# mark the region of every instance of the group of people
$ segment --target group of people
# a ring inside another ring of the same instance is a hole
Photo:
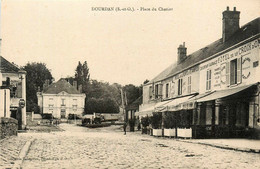
[[[123,125],[124,133],[125,136],[126,134],[127,122],[125,121]],[[141,127],[140,123],[139,122],[137,127],[138,131],[140,131]]]

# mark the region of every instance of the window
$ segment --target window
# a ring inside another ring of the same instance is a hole
[[[169,96],[169,84],[167,82],[166,87],[166,98],[170,97]]]
[[[159,84],[155,85],[155,98],[158,98],[159,86],[157,85]]]
[[[54,105],[53,104],[49,104],[49,110],[53,110]]]
[[[182,79],[179,79],[178,82],[178,95],[182,95]]]
[[[65,99],[60,100],[62,101],[62,102],[61,106],[65,106]]]
[[[241,83],[241,78],[242,80],[241,75],[242,77],[241,72],[241,58],[237,58],[237,59],[232,60],[229,62],[227,62],[226,69],[226,78],[227,86]]]
[[[73,103],[72,107],[75,112],[77,109],[77,99],[73,99]]]
[[[188,94],[192,93],[191,92],[191,76],[189,76],[188,79]]]
[[[235,59],[236,60],[232,60],[230,63],[230,85],[236,84],[237,82],[237,60]]]
[[[73,110],[76,111],[77,109],[77,105],[72,105]]]
[[[211,90],[211,70],[207,70],[207,74],[206,83],[206,90]]]

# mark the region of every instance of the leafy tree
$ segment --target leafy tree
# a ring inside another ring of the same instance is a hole
[[[49,79],[49,82],[52,83],[52,80],[53,78],[49,69],[47,68],[45,63],[41,63],[33,62],[32,63],[28,63],[22,68],[27,72],[26,79],[26,101],[27,99],[26,110],[29,111],[36,111],[38,110],[37,101],[37,93],[39,87],[40,91],[44,90],[43,89],[43,86],[46,80]]]
[[[84,94],[85,92],[88,98],[88,94],[89,90],[88,89],[90,81],[90,75],[88,66],[86,60],[82,65],[81,62],[79,62],[77,68],[76,66],[75,75],[75,79],[77,82],[77,87],[78,89],[79,85],[82,85],[82,91]]]
[[[127,84],[129,85],[125,85],[123,88],[123,91],[126,93],[127,103],[130,104],[133,102],[142,95],[141,93],[142,87],[137,87],[131,84]]]

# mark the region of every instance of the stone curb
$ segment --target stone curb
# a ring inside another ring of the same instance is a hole
[[[211,143],[199,142],[191,141],[187,139],[174,138],[174,140],[182,142],[190,143],[194,144],[198,144],[205,145],[218,148],[229,150],[239,151],[241,152],[256,153],[260,154],[260,149],[243,148],[239,147],[229,147],[231,146],[215,143]],[[166,138],[170,139],[172,138],[166,137],[153,137],[156,138]],[[140,134],[138,133],[133,133],[136,134]]]
[[[21,150],[17,161],[15,163],[13,167],[14,168],[21,168],[21,166],[27,154],[28,153],[33,141],[34,141],[34,139],[30,139],[32,140],[27,141]]]
[[[244,152],[253,153],[259,153],[260,155],[260,149],[253,149],[247,148],[233,147],[229,147],[231,146],[216,143],[212,143],[196,142],[187,140],[183,140],[177,139],[179,140],[175,140],[178,141],[190,143],[197,144],[205,145],[209,146],[223,149],[232,150]]]

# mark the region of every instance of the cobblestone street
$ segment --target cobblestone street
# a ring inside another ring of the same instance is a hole
[[[19,160],[18,149],[29,140],[31,141],[30,148],[20,166],[23,168],[252,168],[259,168],[259,154],[234,151],[221,149],[208,146],[178,141],[166,138],[157,138],[145,135],[134,133],[127,133],[127,135],[123,135],[123,132],[119,130],[119,126],[115,126],[99,129],[90,129],[67,124],[61,124],[60,127],[66,131],[61,132],[43,133],[23,133],[18,135],[18,137],[13,137],[1,141],[1,150],[0,167],[7,168],[16,167],[16,160]],[[17,146],[16,151],[11,152],[13,146]]]

